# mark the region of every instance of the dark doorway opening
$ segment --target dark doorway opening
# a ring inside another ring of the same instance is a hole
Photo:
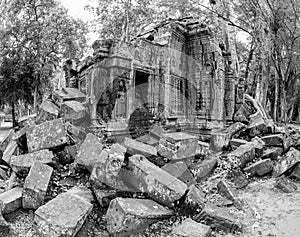
[[[149,75],[151,74],[141,71],[136,71],[135,74],[135,100],[143,105],[145,105],[149,102],[148,99],[149,80]]]

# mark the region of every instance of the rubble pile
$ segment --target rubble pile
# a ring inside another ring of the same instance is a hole
[[[57,111],[53,110],[56,117],[43,115],[23,122],[21,127],[3,143],[4,153],[0,167],[1,188],[0,193],[1,213],[0,228],[9,230],[9,222],[5,221],[6,215],[20,208],[34,210],[33,227],[38,236],[97,236],[82,232],[91,220],[100,225],[96,228],[100,236],[159,236],[198,236],[217,236],[216,233],[236,233],[243,232],[245,226],[233,212],[245,212],[249,207],[246,202],[239,197],[239,190],[244,188],[254,179],[267,177],[277,179],[273,187],[284,192],[294,192],[297,188],[296,182],[300,180],[300,157],[299,144],[300,132],[294,128],[276,125],[267,116],[256,101],[246,97],[246,103],[240,107],[235,116],[235,122],[225,129],[212,131],[210,143],[203,142],[197,137],[183,132],[169,132],[155,124],[148,134],[136,139],[125,137],[121,143],[110,144],[90,131],[74,125],[69,119],[59,118]]]

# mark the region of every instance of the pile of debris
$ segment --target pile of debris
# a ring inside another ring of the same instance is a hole
[[[1,211],[4,216],[20,208],[35,210],[33,226],[39,236],[75,236],[93,211],[97,210],[96,215],[105,223],[101,236],[157,236],[159,231],[166,231],[159,236],[214,236],[215,233],[226,232],[234,233],[243,231],[244,224],[232,213],[232,209],[243,212],[250,206],[238,196],[237,190],[246,187],[254,177],[275,177],[277,181],[275,186],[284,192],[292,192],[296,190],[295,179],[300,180],[300,169],[299,132],[290,128],[275,125],[267,116],[258,103],[249,96],[235,115],[235,122],[226,129],[212,131],[210,143],[199,141],[198,137],[182,132],[169,133],[157,125],[153,126],[149,133],[136,139],[125,137],[122,143],[107,144],[104,139],[86,131],[61,118],[57,118],[37,123],[38,120],[30,119],[23,123],[22,128],[11,136],[5,146],[5,150],[0,167],[0,175],[3,181],[3,188],[0,194]],[[9,228],[9,224],[1,216],[0,227]]]

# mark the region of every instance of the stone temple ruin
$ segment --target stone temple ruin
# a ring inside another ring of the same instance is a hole
[[[193,18],[186,18],[178,20],[168,20],[154,27],[150,30],[140,35],[130,42],[119,42],[115,43],[109,40],[97,41],[93,44],[94,53],[93,57],[88,57],[77,66],[72,65],[72,60],[68,61],[65,67],[66,86],[77,88],[86,95],[86,104],[88,108],[90,120],[94,126],[116,134],[125,134],[131,131],[131,124],[142,127],[146,127],[145,117],[149,116],[153,119],[165,125],[175,125],[183,130],[195,131],[204,128],[208,128],[213,124],[224,125],[232,120],[234,112],[244,101],[243,85],[238,83],[238,65],[236,53],[232,38],[227,31],[220,27],[213,29]],[[143,108],[145,113],[138,113],[135,119],[131,117],[137,108]]]

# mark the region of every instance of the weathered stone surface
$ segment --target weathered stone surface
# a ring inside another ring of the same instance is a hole
[[[247,143],[248,141],[241,139],[234,138],[233,140],[232,138],[229,142],[230,145],[233,150],[237,149],[238,147]]]
[[[254,163],[245,168],[244,167],[244,172],[248,174],[249,177],[252,177],[256,175],[261,176],[262,176],[272,171],[274,166],[272,161],[270,160],[272,159],[265,159]]]
[[[223,196],[232,201],[235,206],[239,209],[243,208],[242,207],[242,202],[238,196],[235,190],[229,185],[227,181],[223,180],[222,180],[218,182],[217,186],[219,194],[223,195]]]
[[[231,125],[226,129],[226,133],[228,134],[228,138],[231,139],[234,135],[239,133],[241,131],[246,129],[247,127],[246,125],[240,122],[235,122],[237,123],[234,123]]]
[[[252,108],[246,103],[244,103],[240,108],[234,115],[234,121],[239,122],[247,122],[245,123],[249,122],[250,116],[254,112]]]
[[[16,141],[12,140],[13,141],[9,142],[5,150],[4,150],[2,159],[7,163],[10,164],[11,160],[11,158],[12,156],[17,154],[17,150],[18,146]]]
[[[196,183],[196,182],[193,176],[185,163],[181,161],[174,163],[168,163],[161,168],[173,176],[177,178],[185,183],[189,186]]]
[[[197,216],[196,221],[199,222],[204,223],[212,227],[212,229],[224,231],[233,233],[238,231],[242,231],[242,226],[240,222],[231,216],[227,210],[227,209],[211,205],[207,205],[199,215]]]
[[[223,131],[213,131],[211,135],[210,144],[210,150],[212,150],[214,152],[219,152],[221,151],[229,145],[229,134],[227,132]]]
[[[210,151],[209,150],[209,143],[200,141],[198,141],[198,146],[196,151],[196,155],[203,157],[208,156]]]
[[[139,154],[144,156],[147,157],[157,156],[157,151],[155,147],[148,145],[143,143],[126,137],[124,140],[124,145],[127,149],[127,153],[131,155]]]
[[[100,155],[102,151],[103,147],[98,138],[98,137],[93,134],[89,133],[84,141],[81,145],[78,151],[75,161],[77,163],[83,165],[91,172],[93,168],[96,163],[101,162],[101,158]]]
[[[3,215],[4,205],[2,201],[0,201],[0,234],[1,232],[3,236],[3,233],[4,235],[3,230],[8,230],[8,229],[10,225],[4,218]]]
[[[7,191],[0,194],[0,203],[1,201],[4,205],[3,212],[2,214],[7,214],[13,212],[22,206],[22,193],[23,189],[19,187],[17,187]]]
[[[104,190],[94,187],[93,186],[93,191],[95,195],[97,200],[101,207],[108,207],[112,199],[116,198],[116,191],[114,190]]]
[[[288,152],[279,159],[275,166],[273,170],[273,176],[276,177],[280,176],[281,175],[293,167],[300,162],[300,151],[294,148],[290,148],[289,152]]]
[[[184,200],[183,204],[180,205],[180,209],[179,209],[181,214],[187,216],[193,216],[198,214],[201,212],[205,205],[205,194],[202,189],[200,189],[194,185],[191,185],[189,188]]]
[[[159,139],[163,138],[163,134],[167,132],[161,127],[157,125],[154,125],[152,129],[150,129],[149,134],[151,137],[157,140],[161,140]]]
[[[37,209],[38,208],[44,204],[44,201],[50,180],[53,170],[53,168],[47,165],[40,162],[35,162],[32,166],[27,177],[26,177],[23,189],[22,200],[22,204],[23,208],[33,209]]]
[[[115,189],[123,191],[129,191],[129,190],[123,182],[121,178],[120,177],[120,173],[121,169],[124,164],[125,154],[126,148],[119,144],[113,144],[110,150],[104,150],[101,154],[101,159],[94,167],[91,174],[91,178],[92,182],[98,182],[103,183]]]
[[[173,235],[176,237],[209,237],[211,233],[211,229],[209,226],[196,222],[189,218],[187,219],[186,219],[180,224],[174,227],[171,233]]]
[[[86,188],[80,188],[81,190],[72,189],[67,192],[58,195],[58,196],[39,208],[35,211],[34,222],[34,226],[39,236],[50,237],[59,237],[63,236],[68,237],[74,237],[81,227],[89,213],[92,211],[93,206],[90,201],[93,200],[92,193]]]
[[[270,127],[271,125],[263,118],[259,112],[256,113],[250,116],[250,122],[247,130],[248,130],[249,135],[250,137],[254,137],[260,135],[267,134],[268,132],[272,132],[272,128]]]
[[[227,177],[234,185],[236,188],[240,189],[246,187],[249,183],[249,182],[246,176],[240,169],[241,168],[236,168],[238,169],[234,169],[228,172]]]
[[[64,119],[69,120],[77,120],[83,118],[86,114],[86,109],[84,105],[80,102],[72,100],[68,101],[66,101],[62,103],[61,107],[61,111],[63,115]]]
[[[262,155],[265,147],[265,143],[261,138],[256,136],[257,137],[255,137],[251,139],[251,143],[254,145],[255,149],[256,156],[258,157]]]
[[[237,159],[239,163],[241,168],[243,168],[245,167],[247,163],[251,162],[255,157],[255,147],[253,143],[249,142],[245,144],[240,146],[235,150],[231,152],[226,156],[231,159],[233,159],[231,160]]]
[[[160,205],[152,200],[146,199],[117,198],[112,200],[110,204],[105,218],[107,223],[107,229],[112,235],[117,236],[130,236],[131,234],[141,232],[146,229],[149,225],[162,219],[169,218],[173,213],[172,211]]]
[[[295,164],[295,167],[290,175],[290,177],[299,181],[300,181],[300,164],[299,162],[296,166]]]
[[[126,185],[132,186],[142,192],[148,193],[151,198],[156,201],[167,206],[171,207],[173,206],[173,202],[181,198],[185,193],[187,189],[187,185],[181,181],[155,165],[149,161],[143,156],[139,155],[134,155],[129,158],[128,167],[128,172],[124,175],[123,179]]]
[[[70,136],[71,136],[75,143],[77,143],[81,141],[85,140],[87,134],[83,130],[72,124],[68,122],[66,122],[65,125],[67,131]]]
[[[168,133],[164,134],[164,139],[160,139],[160,144],[161,144],[169,149],[170,154],[166,157],[176,161],[195,156],[196,151],[198,144],[198,138],[195,136],[190,135],[186,133],[180,132],[176,132],[174,133]]]
[[[32,165],[36,162],[40,162],[46,164],[52,163],[53,159],[54,156],[52,152],[48,150],[41,150],[35,152],[17,156],[13,156],[11,159],[11,166],[14,171],[19,174],[27,174]]]
[[[212,174],[217,165],[217,158],[212,158],[205,160],[194,165],[190,167],[190,170],[197,182],[199,182],[205,180],[208,176]]]
[[[146,144],[151,146],[155,147],[159,144],[159,140],[158,140],[154,138],[148,134],[141,136],[136,139],[135,140]]]
[[[280,155],[282,154],[283,150],[282,148],[278,147],[271,147],[273,148],[268,148],[265,150],[263,152],[262,156],[259,158],[263,159],[267,159],[270,158],[272,160],[277,160]]]
[[[293,181],[286,177],[282,177],[278,178],[275,184],[275,187],[281,190],[286,193],[291,193],[297,190],[297,185],[294,184]]]
[[[265,143],[266,146],[277,146],[282,147],[283,145],[283,135],[281,134],[273,134],[271,135],[270,135],[262,137],[261,138]]]
[[[64,124],[62,119],[56,119],[54,120],[45,122],[39,125],[36,125],[29,128],[26,134],[27,138],[27,140],[28,150],[31,152],[43,149],[53,148],[62,145],[66,144],[68,141],[66,133]]]

